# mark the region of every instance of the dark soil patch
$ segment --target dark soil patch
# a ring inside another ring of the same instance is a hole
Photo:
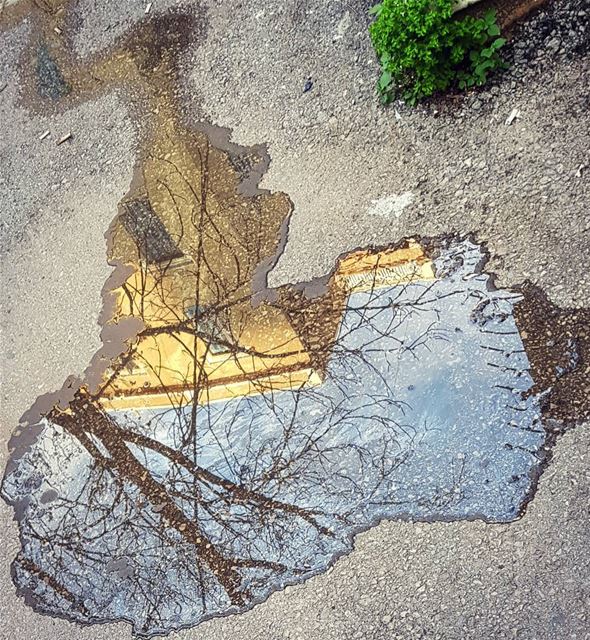
[[[456,14],[458,16],[467,15],[471,15],[475,17],[480,17],[490,9],[494,9],[497,14],[499,24],[503,32],[509,30],[515,23],[524,18],[543,5],[547,4],[547,0],[485,0],[470,6]]]

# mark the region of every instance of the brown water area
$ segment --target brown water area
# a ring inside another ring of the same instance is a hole
[[[325,570],[339,556],[350,551],[354,534],[385,518],[513,520],[523,512],[558,433],[588,417],[588,310],[560,310],[532,285],[513,291],[497,290],[492,276],[485,273],[486,251],[471,238],[408,238],[390,246],[359,249],[341,257],[330,274],[314,282],[268,289],[267,278],[286,244],[292,205],[286,194],[264,192],[257,185],[270,160],[263,146],[244,148],[230,142],[228,132],[203,122],[189,127],[181,117],[178,101],[178,53],[205,33],[206,18],[177,13],[147,18],[104,56],[82,63],[72,58],[63,34],[68,24],[68,2],[22,2],[6,7],[0,19],[7,28],[26,17],[32,24],[31,44],[22,62],[21,102],[29,109],[69,109],[104,92],[125,88],[143,132],[134,178],[107,234],[109,262],[115,269],[104,290],[103,343],[81,380],[67,380],[62,390],[39,399],[15,433],[2,491],[19,519],[22,548],[12,568],[18,591],[38,610],[84,623],[128,619],[140,635],[162,634],[212,617],[245,610],[280,588]]]

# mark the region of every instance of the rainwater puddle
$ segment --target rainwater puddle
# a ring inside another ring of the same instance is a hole
[[[155,20],[122,42],[120,49],[86,69],[75,67],[55,34],[58,13],[38,23],[49,44],[37,61],[37,92],[53,101],[75,101],[107,86],[125,83],[142,89],[152,121],[136,175],[109,233],[109,262],[117,267],[105,297],[103,347],[81,381],[68,381],[60,393],[41,398],[10,441],[11,454],[1,495],[14,506],[23,545],[12,567],[17,590],[37,610],[83,623],[128,620],[139,635],[163,634],[216,616],[244,611],[276,590],[326,570],[337,557],[351,551],[354,534],[387,519],[512,521],[530,498],[550,439],[549,426],[572,419],[568,402],[551,401],[552,422],[545,419],[548,394],[556,387],[565,400],[579,371],[580,330],[587,316],[567,315],[570,328],[555,342],[553,327],[566,317],[537,292],[498,290],[483,269],[484,249],[467,238],[409,239],[394,246],[355,251],[340,258],[331,275],[316,282],[267,290],[266,277],[285,245],[291,206],[288,196],[261,191],[256,186],[269,161],[262,147],[242,148],[228,142],[226,134],[205,124],[189,131],[179,121],[175,100],[175,58],[164,41],[167,27]],[[163,40],[157,47],[144,46],[155,33]]]
[[[468,240],[444,241],[428,248],[413,239],[383,250],[360,250],[342,257],[315,297],[306,297],[299,286],[254,291],[261,263],[272,264],[291,207],[282,194],[239,194],[240,173],[230,155],[212,147],[204,133],[175,140],[168,131],[155,145],[110,231],[110,259],[124,275],[110,296],[111,314],[105,336],[134,320],[136,331],[110,359],[96,357],[83,384],[71,391],[69,402],[48,407],[41,419],[13,439],[14,454],[3,484],[3,496],[13,504],[20,521],[22,548],[14,564],[14,578],[20,592],[39,610],[84,622],[126,619],[138,634],[152,635],[195,624],[209,617],[246,609],[276,590],[325,570],[338,556],[351,550],[353,535],[385,518],[510,521],[516,517],[531,488],[545,439],[538,393],[533,393],[529,363],[513,314],[520,295],[495,289],[481,268],[482,248]]]

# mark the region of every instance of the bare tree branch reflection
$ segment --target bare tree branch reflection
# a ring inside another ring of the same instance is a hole
[[[461,513],[479,498],[471,488],[474,462],[453,458],[455,413],[487,411],[496,426],[517,415],[520,427],[509,455],[522,455],[539,434],[532,416],[535,400],[524,398],[529,372],[511,315],[511,296],[490,292],[474,270],[481,256],[473,245],[447,250],[435,267],[420,245],[412,242],[384,251],[357,251],[341,258],[323,294],[310,299],[294,286],[281,287],[263,299],[253,287],[260,264],[276,253],[290,204],[282,195],[240,193],[239,159],[212,146],[204,134],[182,135],[170,128],[158,132],[131,197],[122,202],[112,238],[110,260],[134,267],[117,292],[113,325],[131,316],[144,324],[124,351],[112,360],[98,383],[81,387],[65,410],[56,407],[45,416],[45,434],[4,489],[7,494],[40,493],[40,499],[28,500],[23,549],[15,565],[16,581],[47,609],[64,611],[79,621],[128,618],[140,634],[163,632],[253,604],[278,587],[324,569],[335,556],[350,547],[350,533],[392,513]],[[451,361],[477,358],[483,352],[492,374],[476,374],[483,390],[470,397],[455,393]],[[413,400],[414,386],[407,381],[422,381],[421,401]],[[451,396],[435,399],[434,390],[443,386]],[[433,450],[446,463],[432,464]],[[454,414],[450,404],[464,403]]]

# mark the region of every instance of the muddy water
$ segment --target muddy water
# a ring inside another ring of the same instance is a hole
[[[45,6],[32,17],[42,50],[23,64],[31,76],[23,79],[22,101],[34,110],[49,101],[57,110],[127,82],[137,90],[135,109],[144,119],[144,140],[134,178],[109,231],[108,261],[117,268],[105,295],[103,347],[81,381],[69,381],[60,393],[40,399],[14,434],[2,492],[19,518],[22,547],[12,567],[16,588],[36,610],[82,622],[128,620],[137,634],[150,635],[192,625],[210,617],[245,610],[275,590],[325,570],[338,556],[351,550],[353,535],[385,518],[513,520],[531,496],[554,434],[583,415],[587,407],[575,386],[584,375],[587,313],[558,311],[536,290],[498,291],[485,269],[485,250],[468,238],[406,239],[393,246],[363,249],[342,257],[322,281],[267,290],[266,275],[285,245],[291,206],[288,196],[260,191],[256,185],[269,161],[263,147],[243,148],[229,143],[225,132],[204,124],[188,127],[180,122],[175,95],[175,55],[192,37],[177,15],[148,20],[107,55],[81,68],[54,35],[67,18],[67,5]]]

